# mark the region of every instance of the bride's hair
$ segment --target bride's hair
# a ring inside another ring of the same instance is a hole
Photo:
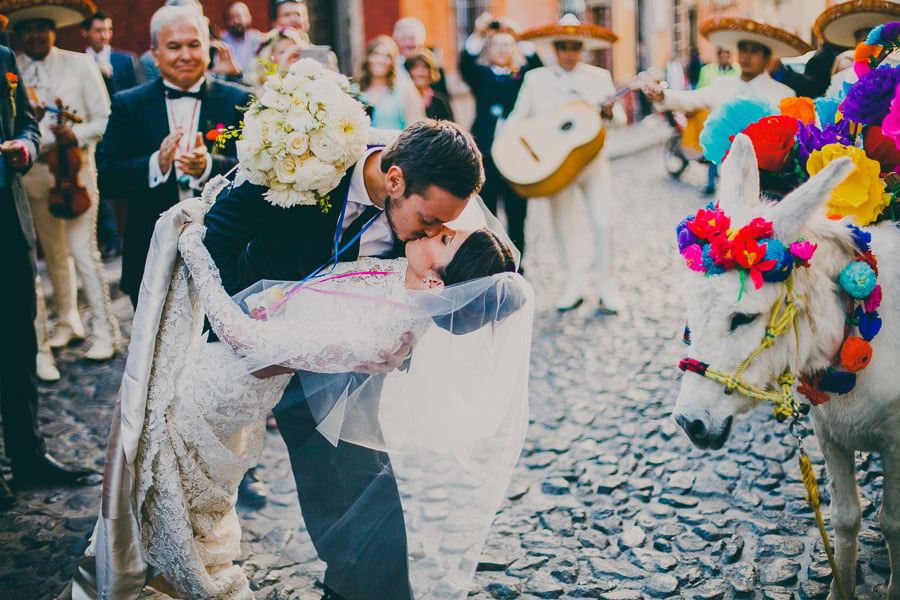
[[[516,268],[512,253],[506,244],[490,229],[483,228],[473,232],[460,246],[453,258],[446,266],[436,269],[446,287],[506,272],[515,272]],[[525,294],[518,282],[507,280],[497,280],[492,287],[451,312],[434,317],[434,321],[439,327],[458,335],[472,332],[489,323],[494,324],[503,320],[521,307],[525,301]]]
[[[490,276],[498,273],[515,271],[515,262],[511,251],[493,231],[487,228],[482,228],[472,232],[466,240],[461,244],[453,258],[447,265],[436,269],[445,286],[448,286],[474,279]]]

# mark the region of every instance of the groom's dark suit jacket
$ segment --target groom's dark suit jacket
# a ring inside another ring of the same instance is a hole
[[[353,168],[350,168],[336,189],[330,193],[331,209],[324,213],[318,206],[297,206],[286,208],[273,206],[263,196],[267,188],[249,183],[245,183],[219,198],[206,216],[205,223],[207,229],[205,243],[220,271],[225,290],[234,294],[263,279],[296,281],[302,279],[332,257],[334,236],[342,208],[348,197]],[[343,262],[357,260],[357,255],[344,254],[338,259]],[[396,244],[392,257],[400,255],[403,246]]]
[[[135,296],[139,288],[154,226],[160,214],[180,200],[174,170],[166,182],[155,188],[149,187],[149,162],[151,155],[159,149],[161,141],[170,133],[162,78],[118,93],[112,98],[112,108],[104,139],[98,151],[97,161],[101,187],[105,195],[129,199],[123,250],[123,269],[120,286],[124,292]],[[220,124],[235,126],[242,120],[242,112],[238,107],[248,104],[249,94],[244,88],[207,78],[206,94],[200,106],[199,130],[204,133]],[[220,152],[213,155],[212,175],[224,173],[236,164],[234,144],[230,143]]]

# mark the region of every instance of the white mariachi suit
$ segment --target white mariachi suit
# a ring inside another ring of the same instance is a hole
[[[579,191],[587,203],[594,236],[597,271],[597,294],[607,307],[613,309],[621,309],[621,301],[612,276],[612,196],[610,167],[603,151],[587,165],[572,184],[549,199],[553,223],[565,278],[563,291],[557,303],[560,308],[571,306],[580,298],[584,287],[582,274],[576,272],[577,261],[576,243],[573,234],[581,217],[577,197]],[[616,91],[610,72],[605,69],[579,62],[572,71],[566,72],[558,66],[544,67],[529,71],[525,76],[516,104],[506,123],[513,124],[524,119],[544,115],[570,102],[582,100],[597,108]],[[624,126],[627,120],[624,110],[619,104],[614,104],[612,121],[605,121],[606,126]]]
[[[78,312],[75,270],[82,281],[92,317],[92,330],[95,344],[118,344],[119,328],[111,309],[111,302],[96,241],[96,224],[99,198],[94,148],[102,138],[110,112],[110,100],[99,69],[94,61],[86,55],[53,47],[43,61],[35,61],[23,54],[16,59],[24,83],[43,104],[52,107],[58,97],[68,109],[81,117],[84,122],[70,125],[83,154],[83,166],[79,175],[91,198],[91,208],[75,219],[65,220],[52,216],[48,208],[49,192],[55,181],[46,162],[46,153],[55,147],[56,139],[50,128],[56,121],[56,114],[48,111],[40,123],[41,135],[41,156],[22,180],[29,199],[37,236],[43,250],[56,301],[60,328],[68,327],[76,336],[83,337],[84,329]],[[39,306],[38,318],[44,321],[38,325],[38,331],[46,331],[46,308]],[[41,350],[46,350],[46,333],[40,342]],[[39,295],[39,305],[43,303],[43,297]]]
[[[744,81],[739,77],[719,77],[713,80],[710,85],[696,90],[666,90],[663,101],[657,104],[657,108],[662,111],[692,112],[701,109],[713,110],[726,102],[738,98],[760,98],[767,101],[777,108],[778,104],[783,98],[795,96],[795,92],[789,87],[771,78],[768,73],[764,72],[748,82]]]

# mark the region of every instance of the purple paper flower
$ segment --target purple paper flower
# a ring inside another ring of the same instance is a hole
[[[693,220],[693,216],[689,216],[681,221],[676,228],[676,235],[679,252],[682,252],[686,248],[691,245],[699,243],[699,239],[687,228],[687,223]]]
[[[871,237],[871,233],[849,223],[847,226],[851,232],[854,243],[861,252],[865,252],[870,249]]]
[[[844,394],[849,392],[855,387],[856,381],[856,374],[844,371],[829,371],[824,374],[819,382],[818,388],[824,392],[838,394]]]
[[[841,111],[846,118],[858,123],[869,125],[880,125],[889,110],[896,86],[900,83],[900,66],[896,67],[884,65],[860,77],[857,83],[850,89],[841,107]]]
[[[853,314],[856,321],[860,336],[866,341],[871,341],[879,332],[882,326],[882,321],[877,312],[864,312],[861,307],[857,307]]]
[[[896,21],[883,25],[880,37],[882,43],[896,43],[900,37],[900,22]]]
[[[837,143],[849,146],[852,145],[849,134],[849,121],[842,120],[837,123],[826,124],[822,130],[813,124],[805,125],[800,123],[796,137],[798,144],[798,151],[797,155],[804,172],[806,169],[806,164],[810,154],[828,144]]]

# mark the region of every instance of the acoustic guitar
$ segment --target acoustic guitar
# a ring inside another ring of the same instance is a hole
[[[529,118],[517,124],[506,126],[495,139],[491,149],[491,155],[498,170],[516,192],[525,198],[552,196],[573,182],[579,174],[599,153],[604,146],[606,130],[598,109],[583,101],[573,101],[545,115]],[[614,101],[652,81],[659,81],[657,72],[645,71],[603,101],[601,105]]]

